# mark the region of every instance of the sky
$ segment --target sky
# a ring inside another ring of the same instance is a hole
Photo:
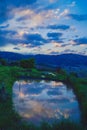
[[[86,4],[87,6],[87,0],[0,0],[0,51],[7,51],[20,53],[25,54],[42,54],[55,55],[67,53],[72,53],[84,55],[87,55],[87,9]]]

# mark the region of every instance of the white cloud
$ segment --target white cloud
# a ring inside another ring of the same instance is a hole
[[[64,11],[60,13],[60,16],[67,16],[65,15],[69,14],[69,9],[64,9]]]
[[[72,3],[67,6],[71,7],[75,7],[76,5],[76,1],[73,1]]]

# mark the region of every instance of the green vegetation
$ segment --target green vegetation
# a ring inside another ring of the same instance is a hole
[[[18,77],[23,76],[28,76],[34,78],[40,78],[52,80],[56,80],[64,82],[69,83],[72,85],[73,89],[76,94],[79,101],[80,106],[82,114],[82,120],[86,127],[87,115],[87,79],[85,79],[77,78],[76,75],[73,74],[67,75],[65,71],[61,70],[62,71],[52,72],[47,72],[39,71],[34,68],[30,70],[26,70],[22,65],[23,68],[19,67],[14,67],[0,66],[0,87],[2,87],[1,85],[3,81],[5,83],[6,91],[9,95],[9,99],[5,100],[7,101],[1,101],[0,99],[0,129],[3,130],[86,130],[87,128],[84,128],[81,126],[77,124],[67,121],[62,122],[60,123],[56,123],[52,125],[46,124],[48,123],[43,123],[40,127],[36,126],[35,126],[32,124],[27,124],[21,121],[21,119],[18,114],[14,111],[12,101],[12,87],[14,82]]]
[[[86,126],[87,124],[87,78],[81,79],[83,78],[77,78],[73,75],[70,75],[69,78],[68,82],[69,81],[72,85],[73,89],[77,96],[80,106],[82,114],[82,121]]]
[[[0,88],[3,81],[4,82],[6,87],[6,90],[9,95],[9,99],[5,101],[1,101],[0,99],[0,129],[9,130],[14,130],[19,129],[21,128],[20,125],[20,118],[15,112],[13,109],[12,102],[12,88],[13,82],[14,82],[16,77],[15,77],[17,73],[17,69],[14,67],[15,68],[4,67],[0,67]],[[22,127],[22,128],[26,128],[25,127],[23,124]],[[14,71],[14,72],[12,71],[13,69]],[[15,76],[12,75],[14,74]]]
[[[20,67],[27,68],[29,69],[30,67],[30,69],[35,67],[35,62],[33,58],[29,59],[27,59],[21,60],[19,64],[20,64]]]
[[[0,59],[0,64],[2,65],[6,65],[7,64],[5,59],[1,58]]]

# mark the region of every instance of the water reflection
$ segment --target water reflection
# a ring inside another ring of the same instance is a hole
[[[42,81],[30,80],[26,81],[22,80],[15,82],[13,88],[13,102],[15,110],[19,113],[24,120],[33,122],[34,123],[39,123],[44,120],[50,123],[56,120],[66,119],[70,119],[74,121],[80,121],[80,114],[79,110],[78,103],[74,94],[72,90],[71,89],[67,89],[66,84],[65,86],[62,82],[58,82],[52,81],[47,82],[43,80]]]

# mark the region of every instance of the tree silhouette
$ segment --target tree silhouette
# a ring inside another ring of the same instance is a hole
[[[20,66],[24,68],[34,68],[35,66],[35,62],[34,58],[29,58],[31,59],[25,59],[20,61]]]

